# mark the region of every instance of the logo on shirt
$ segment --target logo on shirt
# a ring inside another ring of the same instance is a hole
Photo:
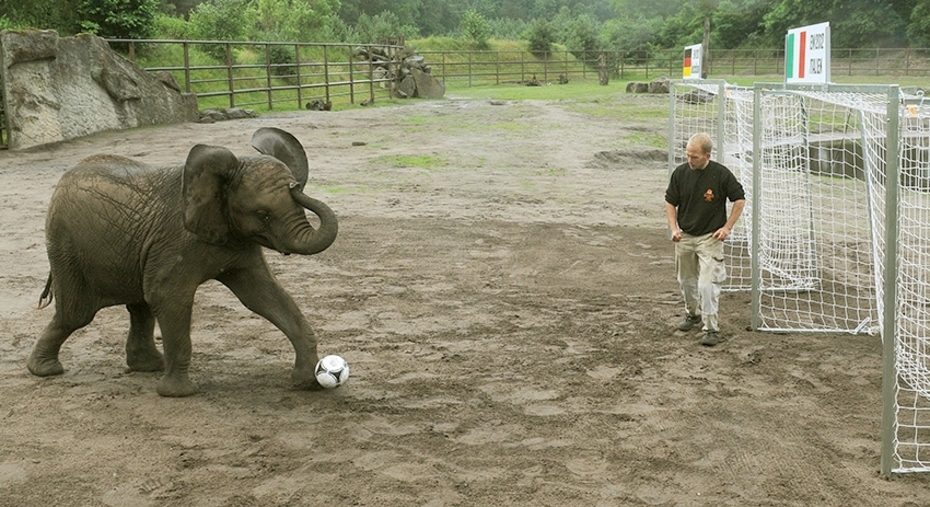
[[[707,189],[703,196],[705,201],[707,202],[711,202],[714,200],[714,196],[713,191],[712,189]]]

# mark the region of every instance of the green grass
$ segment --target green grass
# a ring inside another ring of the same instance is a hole
[[[385,165],[396,168],[411,168],[434,169],[448,165],[448,161],[443,157],[431,155],[384,155],[372,159],[371,163],[375,165]]]

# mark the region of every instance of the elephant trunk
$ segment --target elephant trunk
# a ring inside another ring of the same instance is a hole
[[[295,187],[291,189],[291,194],[295,201],[303,207],[313,212],[321,220],[318,229],[309,228],[305,233],[296,237],[290,251],[297,254],[310,255],[321,252],[328,248],[335,240],[338,232],[338,223],[335,213],[323,202],[303,194],[300,189]]]

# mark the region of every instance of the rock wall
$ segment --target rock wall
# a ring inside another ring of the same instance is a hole
[[[62,38],[54,31],[25,30],[0,32],[0,73],[4,110],[8,121],[10,149],[20,149],[85,136],[99,131],[131,128],[140,126],[199,121],[196,95],[181,92],[178,84],[168,72],[152,74],[112,51],[104,39],[88,34]]]

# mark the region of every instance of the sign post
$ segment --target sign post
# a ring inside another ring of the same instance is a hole
[[[830,31],[829,22],[787,30],[785,47],[785,83],[816,83],[825,84],[830,82]]]

